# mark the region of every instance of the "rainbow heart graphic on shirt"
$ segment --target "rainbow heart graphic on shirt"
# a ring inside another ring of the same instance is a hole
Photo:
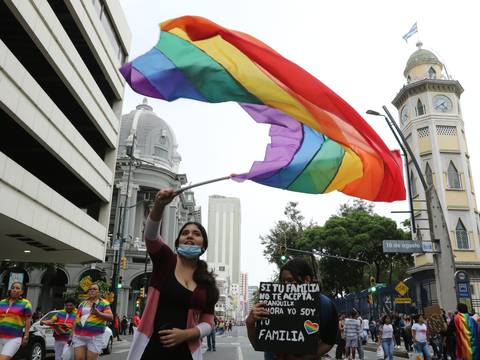
[[[318,332],[319,328],[319,324],[317,323],[313,323],[312,321],[308,320],[307,319],[304,323],[304,327],[308,335],[314,334],[314,333]]]

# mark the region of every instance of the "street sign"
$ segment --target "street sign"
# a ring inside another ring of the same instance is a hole
[[[431,253],[435,252],[433,248],[433,243],[424,241],[404,240],[383,240],[383,252],[386,253]]]
[[[399,298],[395,298],[395,303],[398,304],[410,304],[412,301],[413,300],[409,297],[397,297]]]
[[[459,283],[457,284],[458,292],[458,297],[461,298],[469,298],[470,296],[470,292],[467,283]]]
[[[409,289],[407,285],[402,281],[400,281],[395,288],[396,291],[402,296],[403,296],[407,293]]]

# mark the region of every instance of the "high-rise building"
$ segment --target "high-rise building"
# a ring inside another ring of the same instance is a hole
[[[248,273],[242,272],[241,272],[240,293],[239,301],[241,308],[241,317],[243,318],[246,316],[248,304]]]
[[[0,238],[2,260],[11,261],[68,262],[83,263],[104,261],[110,214],[110,203],[113,187],[123,94],[125,82],[118,70],[127,58],[131,35],[119,2],[98,0],[82,1],[24,1],[0,0],[0,128],[2,139],[0,143]],[[53,280],[42,275],[44,271],[24,274],[24,283],[30,283],[28,297],[38,297],[41,292],[47,297],[53,297],[49,283],[68,282],[66,274],[59,269]],[[6,284],[6,274],[0,283]]]
[[[257,296],[258,292],[258,286],[248,286],[248,290],[247,301],[248,305],[247,312],[252,308],[255,302],[255,297]],[[248,313],[247,314],[248,316]]]
[[[422,48],[422,43],[417,43],[418,48],[408,59],[404,72],[406,84],[399,92],[393,101],[399,112],[400,127],[419,163],[428,185],[433,185],[439,197],[449,234],[455,261],[455,270],[465,270],[470,274],[473,304],[476,309],[480,311],[480,264],[479,219],[470,165],[470,154],[467,146],[466,133],[460,105],[460,99],[463,89],[459,82],[448,76],[443,65],[435,54],[428,50]],[[415,254],[415,267],[410,271],[417,284],[416,293],[417,305],[419,309],[437,302],[437,297],[432,254]],[[419,240],[431,241],[425,203],[425,195],[417,175],[410,163],[410,170],[408,176],[410,181],[414,212],[417,228],[415,237]]]
[[[241,237],[241,223],[240,200],[237,198],[215,195],[209,196],[208,223],[209,247],[207,253],[207,258],[209,263],[222,263],[228,266],[230,278],[233,284],[240,284],[240,269],[241,247],[240,241]]]

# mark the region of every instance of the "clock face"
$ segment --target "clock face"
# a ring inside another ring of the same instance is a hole
[[[435,110],[441,112],[448,112],[452,110],[453,105],[451,99],[444,95],[438,95],[433,98],[433,105]]]
[[[401,123],[404,124],[407,122],[408,118],[408,107],[406,106],[404,106],[401,111]]]

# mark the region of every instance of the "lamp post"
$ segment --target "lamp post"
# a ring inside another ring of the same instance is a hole
[[[409,164],[408,160],[407,151],[405,147],[396,132],[394,127],[394,123],[392,124],[387,117],[377,112],[369,109],[366,113],[370,115],[383,116],[386,122],[393,134],[395,138],[401,149],[403,157],[405,158],[405,168],[407,179],[409,178]],[[417,229],[416,224],[413,207],[413,202],[411,185],[410,181],[407,181],[408,197],[410,214],[411,228],[413,233],[417,234]]]
[[[440,252],[433,254],[433,258],[437,293],[437,298],[440,305],[447,310],[455,310],[457,302],[454,276],[455,270],[455,264],[446,222],[437,193],[434,187],[426,182],[419,164],[405,137],[385,105],[384,104],[383,109],[386,115],[380,113],[369,109],[367,113],[371,115],[380,116],[384,117],[394,134],[401,148],[406,150],[416,170],[425,193],[425,198],[427,210],[431,241],[438,243]],[[408,164],[408,157],[406,161]]]
[[[133,162],[135,161],[134,154],[134,150],[136,137],[135,132],[128,137],[127,142],[126,149],[126,153],[128,157],[128,162],[127,179],[124,203],[121,216],[121,230],[119,234],[119,245],[118,254],[116,258],[114,263],[114,267],[112,279],[112,283],[114,296],[114,301],[112,305],[112,311],[115,316],[117,314],[119,274],[119,270],[121,265],[121,261],[123,254],[123,250],[125,238],[125,229],[127,217],[128,202],[130,186],[131,177]]]

